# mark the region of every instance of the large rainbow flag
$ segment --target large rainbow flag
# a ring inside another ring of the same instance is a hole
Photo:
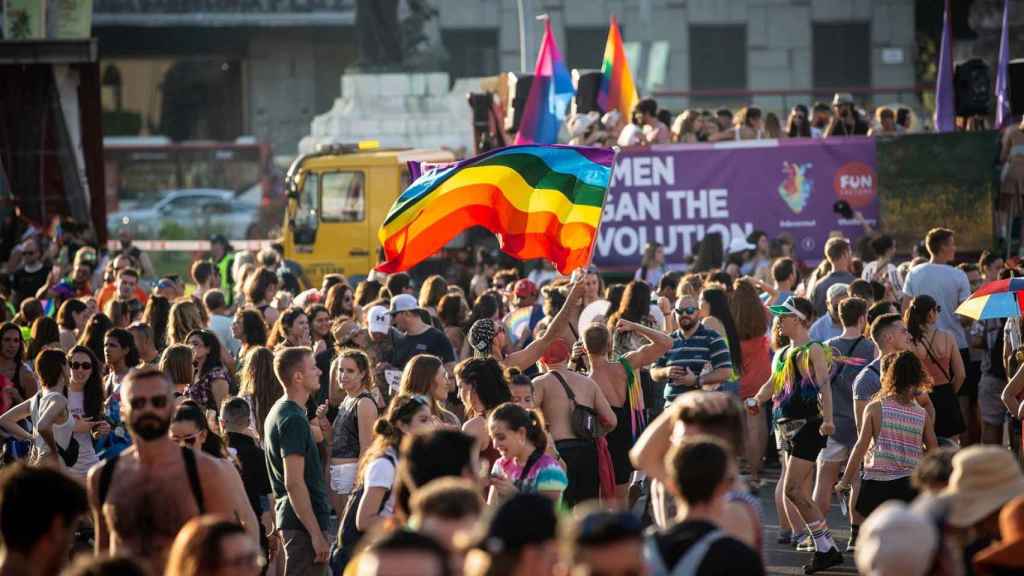
[[[575,92],[569,72],[556,44],[549,19],[545,24],[545,32],[536,64],[533,79],[514,144],[552,144],[557,143],[560,128],[565,120],[568,109]]]
[[[598,95],[598,104],[604,112],[613,109],[618,109],[625,121],[629,123],[633,109],[638,101],[637,93],[626,57],[620,32],[616,18],[612,15],[602,65],[602,78]]]
[[[407,270],[440,250],[459,233],[474,226],[483,226],[498,236],[502,251],[518,259],[546,258],[565,274],[588,264],[600,221],[614,156],[612,149],[546,145],[524,145],[497,149],[460,162],[426,171],[401,194],[388,213],[378,233],[385,259],[376,269],[388,273]]]

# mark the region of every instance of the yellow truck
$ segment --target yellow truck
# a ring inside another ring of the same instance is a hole
[[[366,275],[377,262],[379,247],[377,232],[393,202],[409,184],[408,162],[450,162],[456,159],[450,151],[442,150],[377,148],[373,143],[328,146],[318,152],[300,156],[290,166],[285,181],[288,203],[282,234],[285,258],[302,265],[307,282],[314,287],[320,286],[323,276],[330,273],[340,273],[352,278]]]

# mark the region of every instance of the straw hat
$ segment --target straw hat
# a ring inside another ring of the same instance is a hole
[[[994,569],[1003,569],[1007,568],[1024,569],[1024,496],[1019,496],[1003,507],[999,517],[999,525],[1001,537],[1000,541],[989,546],[977,554],[974,560],[977,574],[984,574]]]
[[[970,527],[990,515],[1012,499],[1024,493],[1024,477],[1012,453],[1003,448],[991,446],[972,446],[958,452],[953,458],[953,470],[948,486],[942,494],[948,496],[952,504],[948,519],[949,524],[958,528]]]

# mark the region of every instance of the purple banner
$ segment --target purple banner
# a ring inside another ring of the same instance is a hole
[[[733,237],[745,237],[755,230],[763,230],[773,239],[785,233],[793,239],[797,258],[809,261],[821,260],[824,243],[834,231],[854,240],[865,233],[860,223],[832,212],[837,200],[844,200],[870,224],[876,225],[879,212],[875,147],[873,138],[846,138],[829,140],[812,139],[744,141],[704,145],[677,145],[619,153],[614,167],[593,262],[608,271],[631,271],[639,267],[645,244],[654,241],[664,246],[668,268],[680,268],[684,257],[695,253],[697,243],[708,233],[721,233],[726,253]]]

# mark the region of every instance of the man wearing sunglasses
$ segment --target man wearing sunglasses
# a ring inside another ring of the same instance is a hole
[[[700,309],[692,296],[685,296],[678,299],[675,306],[675,316],[679,329],[672,333],[673,344],[671,349],[657,361],[651,371],[651,376],[655,381],[665,383],[664,396],[667,404],[684,392],[701,389],[714,390],[731,377],[732,373],[731,355],[725,339],[715,331],[703,326],[700,321]]]
[[[171,382],[158,368],[144,368],[130,372],[122,384],[122,415],[132,436],[133,445],[89,472],[88,490],[96,531],[96,554],[129,555],[147,560],[152,573],[162,574],[169,550],[179,530],[191,518],[204,514],[233,515],[235,498],[229,489],[230,484],[223,467],[211,457],[200,452],[178,446],[168,434],[174,407]]]

